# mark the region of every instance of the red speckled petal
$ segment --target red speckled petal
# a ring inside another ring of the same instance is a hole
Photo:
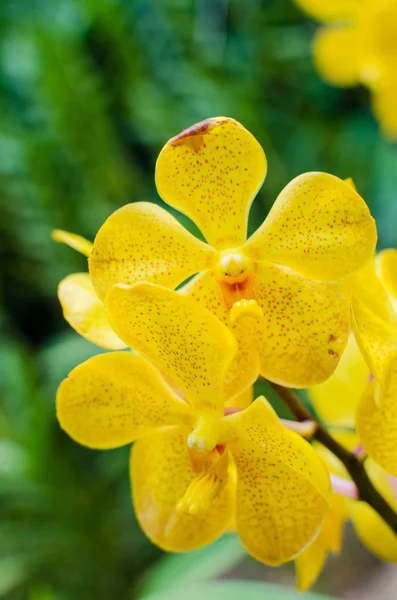
[[[230,446],[237,468],[238,475],[236,504],[237,530],[243,544],[249,553],[266,564],[277,565],[290,560],[303,550],[313,539],[320,529],[327,511],[331,496],[329,477],[325,466],[307,441],[282,426],[275,412],[264,398],[258,398],[251,406],[243,411],[225,418],[234,433],[236,441]]]
[[[107,298],[107,306],[110,322],[120,337],[129,345],[151,361],[175,383],[186,395],[187,400],[201,412],[211,411],[222,415],[225,400],[224,389],[225,374],[237,350],[237,343],[229,329],[213,315],[190,298],[154,284],[146,283],[132,286],[114,286],[110,291]]]
[[[375,223],[365,202],[351,185],[332,175],[325,173],[307,173],[299,176],[289,183],[279,195],[263,225],[250,237],[244,247],[246,252],[256,261],[269,261],[288,266],[302,275],[321,281],[334,281],[359,270],[373,257],[377,238]]]
[[[212,542],[222,534],[231,520],[233,508],[233,478],[228,483],[213,501],[209,510],[198,515],[182,514],[176,511],[176,506],[197,474],[193,471],[186,442],[189,430],[185,428],[167,428],[159,431],[138,441],[134,446],[131,459],[131,478],[135,511],[139,522],[146,535],[157,545],[167,551],[182,552],[196,549]]]
[[[322,283],[305,278],[284,267],[268,264],[259,266],[256,287],[256,298],[263,311],[263,316],[258,325],[259,352],[261,374],[268,379],[290,387],[306,387],[324,381],[332,374],[347,343],[350,329],[350,297],[340,285],[332,283]]]
[[[115,448],[131,442],[159,427],[176,424],[191,417],[191,408],[176,396],[164,382],[160,375],[150,363],[140,356],[127,352],[114,352],[96,356],[76,367],[60,385],[57,394],[57,416],[61,426],[74,440],[88,447],[100,449]]]
[[[140,202],[127,205],[114,212],[105,222],[98,232],[94,242],[93,250],[89,259],[89,269],[92,282],[99,297],[103,299],[112,285],[122,283],[130,285],[142,281],[152,281],[173,288],[192,275],[207,269],[213,262],[215,251],[192,235],[173,217],[166,211],[155,204]]]
[[[198,275],[179,290],[180,294],[187,295],[212,312],[215,316],[229,327],[238,343],[238,350],[226,374],[225,383],[225,396],[228,400],[246,391],[248,387],[256,381],[259,371],[259,365],[256,338],[257,321],[253,319],[244,317],[231,324],[229,318],[229,311],[222,294],[220,287],[210,273],[204,273]]]
[[[266,157],[259,143],[241,124],[231,118],[217,117],[208,119],[189,128],[170,140],[161,151],[156,164],[156,183],[159,194],[165,202],[189,216],[198,226],[210,244],[219,249],[237,247],[245,241],[249,208],[264,180],[267,168]]]

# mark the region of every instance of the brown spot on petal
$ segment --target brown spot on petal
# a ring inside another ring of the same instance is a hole
[[[203,135],[207,132],[211,125],[213,125],[214,121],[213,119],[208,119],[196,124],[185,130],[173,138],[169,142],[171,146],[179,146],[183,144],[191,147],[194,151],[198,152],[202,148],[204,144],[204,139]]]

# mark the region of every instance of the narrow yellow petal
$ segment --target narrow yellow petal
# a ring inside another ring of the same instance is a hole
[[[260,369],[262,375],[272,381],[292,387],[305,387],[324,381],[332,374],[347,343],[350,327],[350,303],[349,296],[338,284],[313,281],[299,275],[287,268],[270,264],[259,265],[255,287],[257,301],[263,311],[264,317],[259,321],[257,334],[259,341]]]
[[[310,588],[316,581],[324,565],[329,552],[338,553],[341,547],[344,521],[346,516],[346,504],[344,498],[333,493],[330,507],[320,532],[316,539],[295,559],[295,563],[297,575],[297,586],[299,591],[303,592]]]
[[[342,426],[354,426],[354,421],[356,408],[368,384],[369,370],[359,349],[353,335],[350,335],[348,344],[333,375],[323,383],[309,388],[308,392],[312,403],[317,413],[323,421],[329,426],[335,425]]]
[[[187,215],[197,224],[209,243],[219,249],[239,246],[245,241],[249,208],[264,180],[267,168],[266,157],[260,145],[251,133],[235,120],[224,117],[215,117],[194,125],[170,140],[161,151],[156,164],[156,183],[159,194],[165,202]]]
[[[383,373],[383,386],[375,380],[369,384],[357,408],[356,417],[356,426],[361,443],[369,456],[393,476],[397,476],[397,405],[396,401],[397,395],[397,358],[389,363],[388,371]]]
[[[84,255],[88,257],[92,251],[93,245],[91,242],[81,236],[62,230],[56,229],[52,231],[52,238],[57,242],[65,244]]]
[[[365,202],[352,187],[337,177],[326,173],[306,173],[297,177],[285,187],[278,197],[264,223],[249,239],[244,247],[245,252],[252,257],[254,261],[273,261],[290,267],[302,275],[321,281],[334,281],[344,276],[354,273],[361,268],[373,257],[377,237],[375,223]]]
[[[353,19],[362,6],[362,0],[295,0],[296,3],[306,12],[315,19],[326,22],[343,21]]]
[[[152,281],[172,288],[177,286],[190,276],[206,269],[211,265],[215,255],[215,251],[192,235],[173,217],[166,211],[155,204],[140,202],[127,205],[114,212],[105,222],[98,232],[94,242],[94,247],[89,262],[89,269],[93,284],[99,297],[104,299],[111,286],[118,283],[131,284],[141,281]]]
[[[225,398],[224,391],[224,381],[227,370],[237,350],[237,343],[228,328],[206,309],[190,298],[151,283],[145,283],[132,286],[114,286],[108,294],[107,305],[110,322],[120,337],[129,345],[151,361],[171,378],[185,394],[188,402],[202,412],[214,412],[222,416]]]
[[[362,46],[358,31],[352,26],[331,27],[320,28],[315,37],[313,49],[315,63],[320,75],[331,84],[344,87],[357,85],[360,80],[360,72],[362,64]]]
[[[258,398],[248,409],[224,418],[235,435],[235,441],[229,445],[237,467],[238,476],[237,493],[237,530],[243,544],[249,553],[262,562],[272,565],[278,565],[292,559],[298,554],[312,541],[319,531],[327,511],[331,496],[329,477],[325,466],[307,441],[282,426],[275,412],[264,398]]]
[[[198,473],[194,471],[189,455],[186,441],[189,430],[182,428],[167,428],[159,431],[138,441],[134,446],[131,459],[131,478],[135,511],[138,520],[145,533],[155,544],[168,551],[183,552],[204,546],[215,540],[224,532],[231,520],[233,508],[233,482],[227,483],[211,502],[208,510],[197,515],[185,513],[176,509]]]
[[[355,527],[358,536],[362,542],[368,549],[382,560],[389,562],[397,563],[397,538],[395,534],[377,513],[367,504],[363,502],[355,502],[350,504],[350,516]],[[391,485],[390,479],[383,469],[369,459],[366,460],[366,468],[370,477],[378,490],[392,506],[397,511],[397,496]]]
[[[76,441],[91,448],[104,449],[119,447],[147,434],[156,428],[190,419],[190,410],[187,404],[178,398],[164,382],[160,375],[150,363],[138,355],[127,352],[115,352],[95,356],[74,369],[59,387],[57,394],[57,417],[62,428]]]
[[[200,274],[193,278],[178,291],[183,295],[187,295],[212,312],[219,320],[228,325],[238,343],[238,350],[226,374],[225,381],[225,399],[231,398],[243,392],[256,381],[259,373],[259,359],[257,350],[256,337],[257,323],[255,319],[243,317],[232,324],[229,318],[229,311],[219,285],[209,272]]]
[[[115,333],[109,323],[103,302],[99,299],[93,287],[88,273],[78,273],[70,275],[61,281],[58,287],[58,296],[62,307],[65,320],[81,335],[90,341],[102,347],[113,350],[125,348],[125,344]]]
[[[316,582],[325,564],[328,554],[325,540],[321,531],[318,536],[302,553],[298,555],[295,561],[297,588],[299,592],[305,592]]]
[[[344,182],[357,191],[357,188],[355,184],[353,179],[351,177],[347,177],[349,178],[344,179]]]

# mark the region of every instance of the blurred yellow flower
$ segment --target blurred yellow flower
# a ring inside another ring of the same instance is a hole
[[[377,255],[376,262],[366,267],[356,279],[352,300],[353,326],[357,341],[374,379],[367,387],[357,407],[356,416],[356,425],[360,440],[368,454],[391,475],[397,476],[397,311],[397,250],[386,250]]]
[[[306,173],[296,178],[281,192],[267,218],[258,230],[246,241],[249,208],[265,177],[267,167],[265,154],[257,141],[242,125],[230,118],[218,117],[197,124],[169,141],[159,155],[156,167],[156,182],[158,191],[163,200],[192,219],[206,237],[208,245],[192,235],[173,217],[158,205],[141,202],[128,205],[112,214],[98,232],[89,261],[89,269],[94,290],[103,301],[112,285],[118,283],[132,284],[145,279],[174,289],[192,275],[197,275],[179,291],[192,296],[230,326],[239,343],[239,351],[234,362],[234,370],[250,371],[252,383],[258,374],[286,386],[303,387],[323,381],[333,372],[346,344],[350,328],[350,298],[340,280],[356,272],[372,257],[376,242],[376,227],[367,207],[355,189],[336,177],[325,173]],[[250,315],[251,319],[241,324],[241,315]]]
[[[321,571],[329,553],[339,553],[342,546],[343,524],[348,519],[352,521],[358,536],[367,548],[384,561],[397,562],[397,539],[394,533],[382,519],[368,504],[333,492],[332,497],[331,508],[327,515],[323,526],[315,541],[300,554],[295,561],[297,574],[297,584],[300,591],[305,591],[315,582]],[[369,370],[361,354],[353,336],[351,336],[346,350],[334,374],[325,382],[310,389],[309,394],[313,405],[319,415],[330,429],[334,437],[352,452],[358,445],[358,437],[354,432],[354,414],[363,392],[368,385]],[[391,477],[378,465],[370,459],[366,459],[365,467],[373,483],[389,503],[397,510],[397,480]],[[349,474],[335,456],[319,444],[315,443],[314,447],[326,464],[331,474],[349,481]],[[341,433],[342,426],[351,427],[351,432]],[[333,430],[333,425],[340,428]]]
[[[246,409],[224,417],[224,407],[227,400],[224,384],[225,375],[237,349],[237,343],[229,329],[207,310],[191,299],[151,283],[142,283],[131,286],[115,285],[106,296],[109,319],[120,338],[141,353],[115,352],[96,356],[74,369],[59,387],[57,398],[57,415],[62,428],[76,441],[92,448],[109,449],[136,441],[131,456],[131,479],[136,515],[144,531],[153,542],[168,551],[187,551],[210,543],[229,528],[235,514],[237,531],[246,550],[261,562],[276,565],[294,558],[317,534],[327,511],[330,495],[329,477],[325,466],[307,442],[283,426],[269,404],[263,397],[256,400]],[[186,401],[176,394],[159,373],[164,372],[184,394]]]
[[[109,323],[103,301],[97,296],[88,273],[75,273],[68,276],[61,281],[58,287],[58,296],[65,320],[81,335],[90,341],[104,348],[115,350],[125,348],[125,344],[114,332]],[[88,257],[92,250],[92,243],[79,235],[57,229],[52,232],[52,236],[55,241],[65,244]]]
[[[320,75],[330,83],[339,86],[350,86],[362,83],[370,88],[373,98],[373,106],[375,114],[386,134],[393,138],[397,137],[397,117],[395,107],[397,99],[397,75],[395,66],[397,59],[397,0],[295,0],[299,5],[312,16],[328,24],[318,31],[313,44],[314,59]]]

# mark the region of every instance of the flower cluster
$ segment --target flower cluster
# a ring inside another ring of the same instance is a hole
[[[370,89],[372,95],[374,112],[386,134],[395,139],[397,135],[397,118],[395,108],[397,93],[397,76],[395,66],[397,58],[397,0],[334,0],[330,1],[318,0],[295,0],[299,5],[312,16],[326,24],[318,32],[314,41],[313,52],[318,72],[331,84],[346,87],[362,83]]]
[[[371,508],[356,500],[342,498],[340,480],[351,490],[347,473],[318,445],[309,443],[280,420],[264,396],[252,401],[252,386],[260,376],[285,387],[308,387],[317,411],[349,450],[360,443],[373,460],[367,466],[380,491],[389,497],[392,492],[386,472],[397,475],[397,411],[392,403],[397,374],[397,252],[382,252],[375,264],[376,226],[365,203],[352,183],[325,173],[304,173],[289,183],[279,195],[265,221],[247,240],[248,210],[266,175],[266,157],[258,141],[241,125],[231,118],[217,117],[199,123],[167,142],[156,163],[156,185],[162,200],[196,222],[207,242],[192,236],[169,212],[155,204],[137,202],[118,209],[101,227],[93,244],[76,235],[56,230],[54,238],[89,256],[89,272],[70,275],[59,284],[59,296],[66,320],[82,335],[112,352],[101,354],[76,367],[60,385],[57,396],[57,415],[62,428],[78,442],[94,449],[109,449],[134,442],[130,467],[135,512],[144,531],[153,542],[168,551],[185,551],[204,546],[234,526],[248,552],[263,563],[274,565],[296,558],[299,588],[306,589],[316,577],[328,552],[339,549],[343,520],[352,518],[365,543],[389,560],[397,560],[397,542],[390,538],[390,550],[378,548],[372,534],[363,533],[362,520],[372,521],[374,536],[381,530],[392,539],[391,530]],[[352,338],[352,326],[362,355]],[[341,436],[341,426],[350,430]]]
[[[324,460],[334,480],[333,488],[340,493],[333,493],[330,508],[320,533],[312,544],[300,554],[296,560],[298,587],[302,592],[311,586],[317,578],[325,562],[328,552],[339,554],[342,544],[343,524],[347,519],[352,522],[359,537],[364,545],[382,560],[390,562],[397,562],[397,537],[375,511],[364,502],[358,500],[354,488],[345,483],[349,476],[345,468],[332,454],[318,444],[314,444],[315,449]],[[357,409],[361,401],[368,402],[368,391],[372,386],[369,368],[360,351],[353,335],[351,335],[347,347],[335,372],[327,381],[309,390],[310,398],[315,409],[334,437],[345,447],[359,456],[363,456],[363,438],[358,436],[355,427],[359,428],[359,416],[355,424]],[[365,462],[366,469],[377,488],[393,507],[397,511],[397,480],[389,474],[373,459],[367,458]],[[346,488],[345,494],[341,495],[340,481]],[[376,434],[382,436],[382,430]]]

